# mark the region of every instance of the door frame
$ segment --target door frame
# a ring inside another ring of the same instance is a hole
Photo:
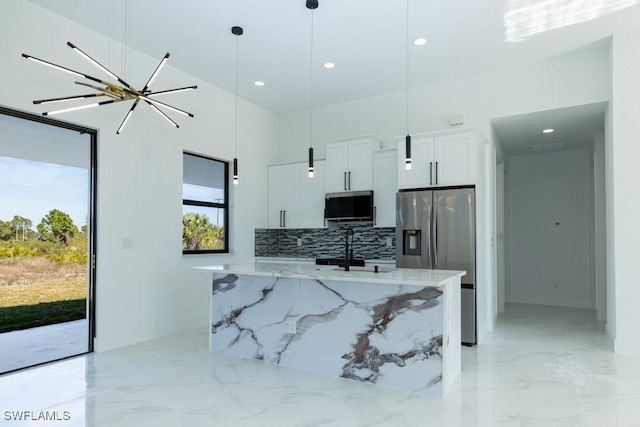
[[[88,127],[23,111],[10,108],[0,105],[0,114],[40,123],[90,135],[90,158],[89,203],[88,234],[87,249],[88,247],[88,272],[87,277],[88,281],[87,298],[88,342],[88,352],[94,352],[94,343],[96,336],[96,266],[97,234],[96,230],[97,220],[96,216],[97,212],[97,167],[98,163],[97,154],[97,141],[98,131]]]

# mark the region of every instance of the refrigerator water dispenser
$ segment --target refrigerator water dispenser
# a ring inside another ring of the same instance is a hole
[[[403,255],[421,256],[422,253],[421,248],[421,230],[403,230]]]

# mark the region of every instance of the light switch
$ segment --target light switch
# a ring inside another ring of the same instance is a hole
[[[123,238],[122,241],[122,249],[132,249],[133,247],[133,239],[131,238]]]

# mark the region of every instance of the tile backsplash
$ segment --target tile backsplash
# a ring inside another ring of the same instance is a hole
[[[353,255],[364,259],[395,258],[395,227],[375,228],[371,225],[341,224],[334,228],[300,229],[255,229],[255,257],[280,257],[303,258],[332,257],[344,257],[346,229],[350,227],[354,229],[353,247]],[[387,242],[390,237],[391,246],[387,246]],[[301,245],[297,246],[299,238]]]

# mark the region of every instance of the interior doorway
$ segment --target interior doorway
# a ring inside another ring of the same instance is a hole
[[[96,131],[75,125],[0,107],[0,246],[0,374],[93,351],[93,339],[95,335],[95,233]]]

